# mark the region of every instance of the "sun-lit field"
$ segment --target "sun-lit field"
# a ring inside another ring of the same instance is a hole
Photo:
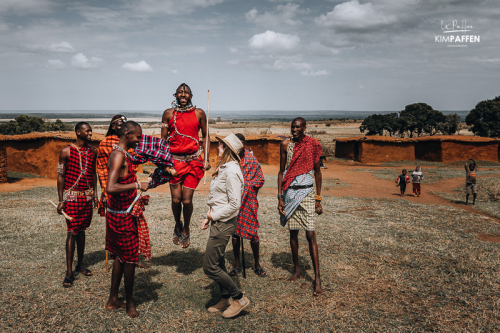
[[[287,282],[292,266],[287,229],[280,226],[274,197],[260,196],[260,211],[261,263],[269,276],[261,279],[248,268],[246,280],[240,274],[235,280],[251,301],[250,308],[237,318],[230,320],[208,313],[205,309],[219,300],[218,286],[204,275],[201,265],[208,233],[199,229],[199,220],[206,211],[206,195],[195,194],[190,248],[183,250],[171,243],[173,224],[169,194],[153,194],[146,215],[149,224],[153,254],[150,270],[136,269],[135,296],[140,319],[130,320],[123,310],[107,311],[105,307],[110,285],[110,272],[105,271],[104,220],[96,215],[87,233],[86,264],[95,274],[91,277],[78,276],[72,288],[64,289],[62,285],[65,268],[65,222],[47,201],[55,196],[56,187],[39,187],[30,190],[0,194],[1,217],[0,221],[2,313],[0,327],[1,332],[72,331],[141,331],[154,332],[193,331],[373,331],[495,331],[500,329],[500,244],[480,240],[480,235],[500,235],[500,226],[490,218],[469,213],[453,207],[426,205],[398,199],[386,199],[343,197],[323,197],[324,214],[317,218],[316,230],[319,246],[321,274],[325,293],[319,297],[312,297],[314,275],[304,234],[300,233],[300,264],[303,277],[294,283]],[[250,267],[254,264],[250,248],[246,242],[246,264]],[[234,261],[230,244],[225,255],[229,268]],[[123,284],[119,296],[124,296]]]

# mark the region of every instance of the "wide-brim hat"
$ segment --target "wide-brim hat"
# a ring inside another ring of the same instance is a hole
[[[239,138],[234,134],[231,134],[223,138],[219,136],[216,136],[216,139],[221,142],[224,142],[231,150],[236,156],[238,160],[240,160],[239,153],[243,147],[243,144]]]

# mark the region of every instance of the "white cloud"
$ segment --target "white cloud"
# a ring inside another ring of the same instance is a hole
[[[139,14],[141,13],[149,16],[172,15],[182,14],[183,15],[189,14],[197,9],[210,7],[224,2],[226,0],[185,0],[181,1],[173,0],[125,0],[125,7],[131,10],[135,13]]]
[[[178,73],[178,70],[173,69],[172,71],[171,69],[171,73],[176,74]]]
[[[276,52],[286,52],[295,50],[298,46],[301,39],[297,36],[287,34],[283,34],[268,30],[265,33],[257,34],[252,37],[249,41],[249,46],[253,49],[271,53]]]
[[[37,44],[29,45],[24,45],[23,49],[29,52],[42,53],[74,53],[75,51],[74,47],[68,42],[63,41],[63,42],[58,43],[54,43],[47,45],[41,45]]]
[[[319,42],[312,42],[307,50],[311,53],[316,55],[329,56],[336,55],[340,53],[339,49],[333,47],[329,47],[325,46]]]
[[[46,13],[50,12],[56,4],[49,0],[0,0],[0,13],[7,12],[16,14],[21,15],[33,14]]]
[[[315,19],[316,24],[322,27],[333,28],[337,31],[372,32],[380,30],[397,23],[397,16],[390,14],[385,14],[375,8],[371,2],[360,4],[358,0],[353,0],[335,6],[333,11],[323,14]]]
[[[297,26],[303,23],[299,20],[294,18],[299,14],[303,14],[309,12],[306,10],[300,10],[298,4],[288,3],[285,5],[278,5],[275,11],[271,12],[266,12],[262,14],[259,14],[257,9],[254,8],[246,13],[245,16],[246,20],[260,25],[269,26],[271,25],[276,26],[283,24],[290,26]]]
[[[63,69],[67,66],[66,65],[63,61],[56,59],[54,60],[48,60],[46,67],[50,69],[56,70]]]
[[[91,57],[90,59],[86,57],[83,53],[78,53],[72,57],[71,62],[72,66],[79,69],[89,69],[97,67],[99,63],[103,61],[103,60],[97,57]]]
[[[238,48],[232,47],[229,48],[230,53],[231,53],[235,54],[239,52]]]
[[[325,70],[320,70],[314,71],[311,70],[307,71],[302,71],[300,74],[304,76],[314,77],[319,76],[325,76],[329,75],[329,72]]]
[[[153,70],[151,66],[147,63],[144,61],[140,61],[136,63],[126,63],[122,65],[122,68],[128,70],[128,71],[141,72],[150,72]]]

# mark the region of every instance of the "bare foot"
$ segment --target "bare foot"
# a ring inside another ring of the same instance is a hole
[[[140,262],[136,265],[140,268],[145,269],[149,269],[152,267],[144,263]]]
[[[106,309],[111,310],[121,308],[125,308],[126,306],[127,305],[123,302],[117,300],[113,301],[109,300],[106,306]]]
[[[135,306],[133,302],[131,302],[130,306],[128,302],[126,305],[126,311],[127,315],[131,318],[139,318],[139,315],[135,308]]]
[[[299,277],[300,279],[300,271],[296,272],[287,280],[290,282],[295,282]]]
[[[181,243],[182,235],[182,228],[180,232],[178,232],[174,229],[173,239],[173,243],[176,245],[179,245]]]
[[[318,280],[313,284],[315,284],[314,293],[313,291],[313,296],[318,296],[322,294],[321,282],[322,281]]]

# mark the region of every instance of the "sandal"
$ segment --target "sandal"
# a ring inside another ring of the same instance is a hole
[[[181,229],[180,233],[176,233],[175,228],[173,234],[173,238],[172,240],[175,246],[176,245],[180,245],[182,241],[183,237],[183,232]],[[176,242],[176,238],[178,242],[177,244]]]
[[[230,276],[235,276],[241,272],[242,270],[242,268],[235,267],[237,268],[235,268],[227,274]]]
[[[92,271],[83,266],[76,266],[75,269],[75,273],[78,274],[83,274],[85,276],[93,276]]]
[[[259,268],[255,268],[254,271],[257,275],[261,277],[265,277],[267,276],[267,272],[265,271],[260,267]]]
[[[182,232],[182,239],[180,243],[181,244],[181,248],[185,249],[189,247],[190,243],[189,241],[190,237],[190,235],[185,236]],[[189,243],[185,246],[182,246],[182,245],[187,242]]]
[[[66,288],[72,287],[73,283],[75,279],[74,275],[73,275],[69,277],[65,277],[63,283],[63,287]]]

